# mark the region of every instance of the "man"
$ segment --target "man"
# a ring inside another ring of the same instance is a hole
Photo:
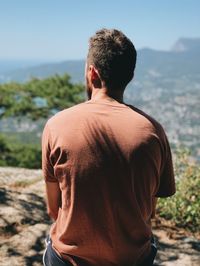
[[[88,101],[62,111],[57,114],[48,121],[43,131],[42,146],[43,170],[46,186],[48,213],[55,221],[51,228],[44,257],[44,265],[119,266],[152,265],[156,251],[152,242],[151,219],[155,209],[155,197],[167,197],[175,194],[175,186],[171,155],[169,144],[163,129],[159,123],[138,109],[123,102],[123,95],[126,85],[133,79],[136,60],[136,51],[131,41],[121,32],[117,30],[101,29],[90,40],[85,72],[88,97]]]

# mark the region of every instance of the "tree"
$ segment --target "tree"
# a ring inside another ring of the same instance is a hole
[[[46,118],[54,113],[64,109],[72,106],[83,101],[84,97],[84,86],[81,84],[73,84],[71,83],[69,75],[66,74],[62,76],[56,75],[42,80],[35,78],[32,79],[26,83],[22,84],[12,82],[12,83],[0,85],[0,118],[7,117],[25,117],[29,118],[33,120],[37,120],[41,118]]]
[[[11,118],[12,122],[17,118],[28,123],[32,123],[32,121],[37,121],[37,126],[42,120],[42,118],[47,118],[56,112],[72,106],[81,102],[84,100],[84,86],[81,84],[72,84],[69,76],[66,74],[62,76],[57,75],[44,79],[33,78],[29,81],[23,84],[14,82],[0,85],[0,119],[5,118]],[[34,143],[24,143],[24,138],[22,142],[16,138],[13,140],[4,134],[5,135],[0,136],[0,165],[3,166],[9,165],[10,166],[14,166],[32,168],[41,168],[41,148],[39,142],[36,146]]]

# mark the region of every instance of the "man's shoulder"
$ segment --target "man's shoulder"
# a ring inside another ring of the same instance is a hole
[[[129,108],[133,110],[136,114],[143,118],[143,121],[147,121],[145,122],[149,124],[154,128],[156,132],[162,134],[164,133],[164,129],[162,125],[153,117],[142,110],[132,105],[128,104],[126,104]]]
[[[87,102],[83,102],[83,103],[78,104],[71,107],[70,107],[58,112],[50,118],[48,119],[47,123],[50,125],[56,123],[58,121],[63,121],[61,120],[76,116],[80,116],[83,111],[83,110],[87,109],[85,107],[87,106]]]

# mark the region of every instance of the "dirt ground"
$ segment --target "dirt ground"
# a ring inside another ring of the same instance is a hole
[[[6,168],[0,167],[0,266],[42,266],[42,256],[44,248],[44,240],[48,232],[51,222],[46,213],[44,194],[44,184],[41,170],[31,170],[15,168]],[[182,229],[178,229],[169,225],[163,221],[156,220],[153,224],[154,231],[159,250],[154,265],[167,266],[175,265],[180,266],[200,266],[200,239],[188,233]]]

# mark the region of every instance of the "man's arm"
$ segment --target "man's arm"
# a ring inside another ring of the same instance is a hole
[[[59,182],[55,175],[54,174],[54,167],[52,163],[50,158],[51,154],[51,137],[50,130],[47,123],[43,131],[42,138],[42,166],[43,174],[45,182],[46,192],[47,207],[47,211],[50,217],[56,220],[58,215],[59,207],[61,207],[61,191],[59,186]]]
[[[158,190],[155,196],[156,197],[160,197],[162,198],[169,197],[175,194],[176,190],[175,179],[173,166],[171,149],[169,143],[168,139],[163,129],[163,138],[162,136],[163,142],[163,158],[162,169],[160,175],[160,182]]]
[[[61,207],[61,191],[58,182],[47,182],[49,181],[45,182],[46,186],[46,192],[47,206],[47,210],[48,214],[52,219],[56,220],[58,215],[59,208]]]

